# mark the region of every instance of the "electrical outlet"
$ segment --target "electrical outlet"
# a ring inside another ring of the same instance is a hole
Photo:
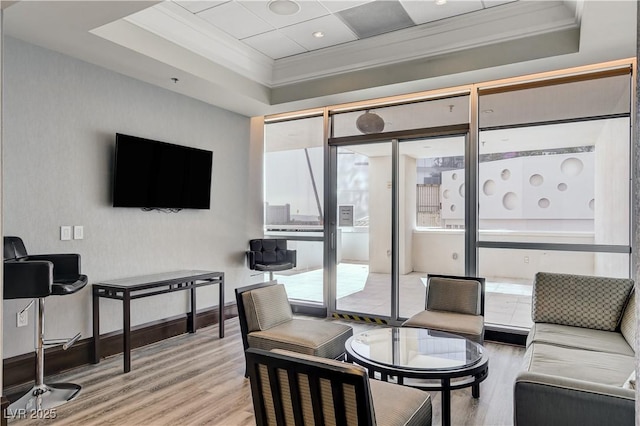
[[[61,226],[60,229],[60,240],[71,240],[71,226]]]
[[[529,263],[529,258],[530,257],[526,256],[524,258],[524,263],[527,264]]]
[[[83,226],[74,226],[73,229],[73,239],[76,240],[80,240],[84,238],[84,233]]]
[[[16,313],[17,317],[17,327],[23,327],[28,325],[28,309],[27,311],[26,309],[21,312]]]

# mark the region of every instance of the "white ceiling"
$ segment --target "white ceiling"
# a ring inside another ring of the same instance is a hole
[[[453,0],[440,5],[430,0],[388,0],[384,1],[362,0],[347,1],[341,0],[304,0],[296,2],[300,8],[298,12],[290,15],[277,15],[270,10],[268,1],[227,0],[223,1],[187,1],[173,0],[180,6],[194,14],[194,19],[202,20],[271,58],[278,59],[365,38],[367,34],[362,35],[357,32],[358,26],[353,27],[349,25],[363,21],[370,23],[374,30],[382,32],[392,15],[390,9],[394,8],[405,12],[409,20],[403,28],[454,17],[511,2],[516,0]],[[323,37],[316,37],[312,34],[322,31]]]
[[[450,0],[443,8],[430,0],[400,0],[400,5],[416,26],[361,39],[339,14],[370,5],[372,1],[326,0],[300,0],[301,10],[295,16],[282,17],[268,13],[266,0],[234,1],[20,1],[4,5],[4,34],[60,52],[158,86],[249,116],[296,110],[489,80],[635,56],[636,2],[601,0],[542,1],[522,0],[513,2],[468,0]],[[313,39],[309,30],[326,32],[323,39]],[[365,14],[372,22],[379,18]]]

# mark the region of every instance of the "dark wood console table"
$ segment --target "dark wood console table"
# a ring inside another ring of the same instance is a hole
[[[224,273],[207,271],[191,270],[186,270],[143,276],[120,279],[93,284],[92,296],[93,306],[93,332],[94,340],[93,363],[97,364],[100,360],[100,325],[99,298],[107,298],[123,301],[123,339],[124,373],[131,371],[131,327],[130,304],[131,300],[153,296],[177,291],[190,290],[190,309],[187,328],[190,333],[195,333],[197,328],[196,317],[196,287],[219,284],[219,337],[224,338]]]

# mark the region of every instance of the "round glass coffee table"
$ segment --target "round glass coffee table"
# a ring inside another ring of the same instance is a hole
[[[483,347],[477,343],[456,335],[427,329],[403,327],[392,327],[366,331],[353,336],[346,341],[345,346],[348,361],[356,363],[368,369],[370,377],[387,381],[393,377],[397,383],[429,391],[442,391],[442,425],[447,426],[451,424],[450,403],[450,390],[472,387],[473,398],[479,398],[479,384],[488,376],[488,358]]]

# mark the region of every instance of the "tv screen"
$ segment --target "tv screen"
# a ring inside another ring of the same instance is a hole
[[[116,138],[113,202],[113,207],[131,207],[155,209],[209,209],[212,172],[212,152],[204,150],[141,138],[117,133]]]

